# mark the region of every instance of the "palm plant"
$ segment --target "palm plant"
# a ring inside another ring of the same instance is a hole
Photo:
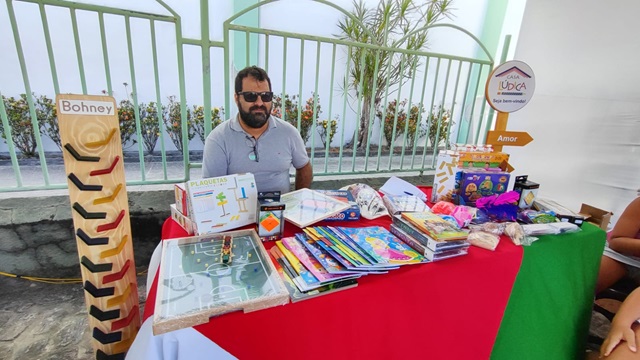
[[[427,44],[427,27],[446,17],[451,17],[451,0],[428,0],[418,5],[412,0],[381,0],[376,8],[367,8],[363,0],[354,0],[354,9],[351,14],[353,17],[346,16],[337,24],[342,33],[338,35],[341,39],[361,43],[369,43],[381,47],[381,50],[355,46],[350,47],[350,65],[345,84],[345,91],[352,89],[358,97],[362,97],[362,109],[356,147],[361,148],[367,144],[370,131],[371,112],[379,109],[383,95],[387,88],[400,88],[412,74],[418,63],[418,55],[402,52],[395,52],[387,49],[403,49],[415,51],[424,49]]]

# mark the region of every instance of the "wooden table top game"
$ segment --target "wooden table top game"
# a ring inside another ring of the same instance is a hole
[[[237,231],[176,239],[163,242],[163,247],[157,299],[155,305],[157,310],[154,316],[154,333],[158,334],[186,327],[208,322],[210,317],[237,310],[252,311],[287,303],[288,293],[272,264],[269,260],[254,230],[242,230]]]

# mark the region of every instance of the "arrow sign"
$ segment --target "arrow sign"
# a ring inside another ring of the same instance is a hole
[[[487,136],[486,143],[493,145],[516,146],[525,146],[534,139],[526,132],[504,131],[488,131]]]

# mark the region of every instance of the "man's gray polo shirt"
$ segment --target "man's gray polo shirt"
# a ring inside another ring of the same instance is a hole
[[[243,130],[239,122],[239,117],[237,116],[222,123],[212,130],[205,142],[202,169],[204,178],[249,172],[254,175],[258,191],[280,191],[284,193],[290,190],[289,170],[292,165],[297,169],[302,168],[310,161],[303,141],[297,129],[289,123],[270,115],[267,130],[256,140]],[[258,155],[257,162],[254,153],[254,143]]]

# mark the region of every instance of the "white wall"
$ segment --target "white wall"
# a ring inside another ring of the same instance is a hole
[[[634,0],[623,0],[603,3],[595,0],[579,1],[575,0],[541,1],[527,3],[515,57],[531,66],[536,76],[536,89],[530,104],[517,112],[510,114],[507,130],[529,132],[535,140],[524,148],[505,147],[516,170],[514,174],[529,174],[530,180],[541,183],[540,195],[558,200],[571,208],[578,210],[582,201],[614,212],[614,221],[634,197],[640,185],[640,85],[640,73],[637,68],[640,46],[637,36],[640,26],[637,16],[640,12],[640,3]]]

